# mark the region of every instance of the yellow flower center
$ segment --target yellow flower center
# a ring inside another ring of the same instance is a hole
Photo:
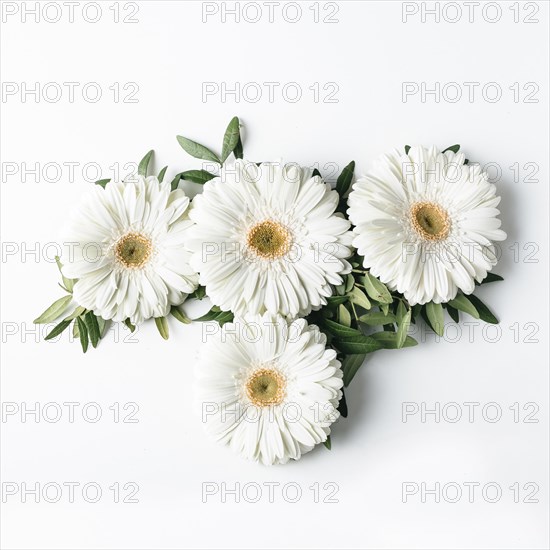
[[[248,231],[247,238],[247,246],[259,256],[263,258],[272,260],[278,258],[287,254],[290,249],[292,242],[292,236],[288,228],[278,222],[270,220],[266,220],[255,225]]]
[[[282,374],[273,368],[262,368],[252,373],[246,382],[246,393],[251,402],[258,407],[265,407],[273,405],[279,405],[284,400],[286,393],[286,381]]]
[[[138,269],[144,266],[150,258],[152,253],[152,241],[147,237],[139,233],[131,232],[120,238],[116,243],[114,248],[116,260],[125,267],[131,269]]]
[[[412,205],[410,212],[410,217],[411,223],[415,231],[425,240],[438,241],[446,238],[449,234],[451,225],[448,213],[438,204],[431,202],[419,202]]]

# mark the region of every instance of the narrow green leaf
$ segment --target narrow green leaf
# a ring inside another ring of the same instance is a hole
[[[330,435],[328,435],[326,440],[323,443],[325,447],[329,450],[331,450],[331,439]]]
[[[460,149],[460,145],[458,144],[456,144],[447,148],[442,151],[444,153],[448,151],[451,151],[456,154]]]
[[[206,295],[206,288],[203,286],[199,286],[193,293],[189,295],[189,298],[193,298],[198,300],[202,300]]]
[[[223,140],[221,159],[221,161],[223,164],[235,148],[240,138],[240,133],[239,118],[235,116],[231,120],[227,127]]]
[[[170,312],[172,316],[182,323],[186,324],[190,324],[192,322],[190,318],[189,318],[182,312],[180,308],[176,306],[172,306]]]
[[[346,194],[350,187],[352,181],[355,168],[355,161],[351,161],[342,171],[342,172],[337,179],[336,186],[336,190],[342,198]]]
[[[168,167],[169,166],[165,166],[164,169],[163,167],[159,173],[158,178],[159,182],[163,182],[166,171]]]
[[[446,308],[449,314],[449,315],[454,322],[457,323],[459,322],[459,311],[453,307],[448,304]]]
[[[244,155],[243,145],[241,137],[239,135],[239,139],[233,151],[233,153],[236,159],[242,159]]]
[[[370,326],[375,326],[391,324],[396,322],[396,316],[390,313],[386,314],[382,312],[370,312],[360,316],[358,320]]]
[[[96,348],[98,344],[101,337],[101,333],[96,315],[91,311],[90,311],[85,314],[84,319],[86,326],[88,330],[88,334],[93,347]]]
[[[323,325],[327,330],[330,333],[339,338],[345,338],[349,337],[362,336],[362,334],[359,330],[348,327],[342,324],[336,322],[329,319],[323,319]]]
[[[188,139],[182,136],[177,136],[178,142],[183,149],[189,154],[195,158],[211,161],[222,164],[221,159],[214,153],[210,150],[204,146],[198,143]]]
[[[503,277],[493,273],[488,273],[486,277],[479,283],[475,282],[477,286],[488,283],[500,281],[504,280]]]
[[[73,328],[72,332],[74,340],[79,338],[79,329],[78,324],[75,319],[73,322]]]
[[[138,175],[142,176],[147,177],[147,172],[150,161],[152,156],[154,152],[153,150],[150,150],[143,158],[140,162],[138,166]]]
[[[312,173],[312,177],[320,177],[322,178],[320,171],[316,168],[314,168]]]
[[[219,323],[220,327],[224,327],[224,324],[232,322],[234,319],[234,314],[230,311],[226,311],[228,312],[221,312],[219,316],[215,320]]]
[[[77,318],[78,317],[83,315],[86,311],[86,309],[80,306],[79,306],[74,309],[72,313],[63,320],[72,320]]]
[[[402,315],[398,322],[398,327],[396,339],[397,348],[399,349],[404,346],[407,338],[407,334],[411,323],[412,310],[408,309],[406,313]],[[399,303],[402,305],[402,302]]]
[[[71,323],[71,321],[69,321],[63,320],[51,330],[45,338],[45,340],[50,340],[61,334]]]
[[[432,302],[426,303],[425,309],[427,317],[430,323],[431,328],[441,337],[444,333],[444,311],[442,305]]]
[[[203,184],[217,176],[205,170],[189,170],[180,173],[176,175],[172,181],[171,185],[173,190],[177,188],[180,180],[190,181],[194,183]]]
[[[458,310],[468,314],[477,319],[481,318],[477,310],[470,300],[464,294],[458,294],[454,299],[449,301],[448,304]]]
[[[480,299],[473,295],[469,295],[468,297],[479,314],[479,318],[485,322],[492,324],[498,324],[499,322],[497,318],[491,311]]]
[[[409,336],[406,336],[401,346],[399,345],[401,338],[398,332],[381,331],[371,334],[370,337],[379,343],[382,348],[387,349],[397,349],[403,347],[411,347],[417,345],[417,341],[413,338]]]
[[[34,320],[34,324],[44,324],[52,322],[63,314],[68,306],[72,300],[72,295],[67,295],[57,300],[50,306],[38,317]]]
[[[351,354],[345,356],[342,361],[343,381],[346,387],[349,385],[359,369],[363,364],[366,358],[366,354]]]
[[[349,296],[331,296],[326,299],[327,301],[327,306],[336,306],[344,303],[348,301],[349,300]]]
[[[95,184],[100,186],[103,188],[112,180],[110,179],[100,179],[95,182]]]
[[[99,329],[99,339],[103,338],[104,334],[106,333],[106,329],[108,325],[109,322],[99,316],[97,316],[98,327]]]
[[[379,279],[367,272],[363,278],[364,284],[366,290],[368,295],[374,300],[381,303],[390,304],[392,303],[393,299],[388,289]]]
[[[193,320],[196,321],[203,322],[212,321],[216,321],[222,326],[226,323],[231,322],[234,317],[233,313],[230,311],[221,311],[219,307],[213,306],[209,312],[199,318]]]
[[[343,305],[338,306],[338,317],[341,324],[346,326],[347,327],[351,327],[351,317],[350,313],[347,308]]]
[[[77,317],[76,320],[78,327],[79,336],[83,352],[86,353],[89,344],[88,331],[85,322],[79,317]]]
[[[345,285],[345,290],[348,294],[352,290],[355,284],[355,280],[352,274],[348,274],[347,276],[346,274]]]
[[[405,154],[408,154],[411,148],[411,146],[407,145],[404,146]]]
[[[168,323],[166,317],[159,317],[155,318],[155,323],[159,332],[163,339],[168,340],[169,336],[169,328]]]
[[[72,293],[74,285],[77,281],[76,279],[71,279],[64,276],[62,270],[63,265],[62,264],[60,260],[59,256],[55,256],[55,260],[59,271],[62,277],[63,284],[66,290],[70,293]]]
[[[340,414],[343,418],[347,418],[348,414],[348,410],[346,398],[344,391],[342,387],[342,396],[339,403],[338,407],[337,411],[338,410]]]
[[[124,320],[124,324],[128,327],[132,334],[134,332],[136,328],[134,324],[132,324],[129,318],[128,318]]]
[[[371,302],[368,299],[365,293],[361,289],[356,286],[354,286],[349,294],[348,292],[349,299],[351,302],[362,307],[368,311],[372,306]]]
[[[366,354],[371,353],[382,348],[384,346],[375,339],[370,336],[360,334],[358,335],[341,338],[333,342],[334,346],[338,348],[343,354]]]
[[[403,301],[399,300],[398,303],[396,311],[396,320],[398,324],[401,323],[407,311],[407,309],[404,304]]]

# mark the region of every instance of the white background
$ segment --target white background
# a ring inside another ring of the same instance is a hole
[[[41,549],[260,548],[548,548],[548,6],[547,2],[475,4],[472,22],[465,5],[456,23],[456,9],[440,3],[439,22],[421,10],[435,8],[434,2],[320,2],[318,23],[311,2],[301,2],[302,15],[292,24],[296,11],[284,2],[274,8],[273,23],[266,4],[254,1],[238,22],[220,10],[203,21],[201,2],[139,2],[137,14],[129,2],[120,2],[118,15],[139,21],[114,23],[113,1],[106,1],[96,24],[94,8],[75,7],[73,24],[67,7],[57,1],[39,22],[3,2],[1,79],[16,86],[16,94],[2,96],[2,401],[21,407],[77,401],[75,421],[69,422],[67,407],[58,422],[2,415],[2,482],[20,484],[80,482],[72,504],[66,490],[57,504],[4,494],[1,548]],[[446,339],[437,342],[432,332],[415,333],[421,344],[414,349],[376,352],[358,374],[348,391],[349,416],[334,427],[331,453],[322,446],[297,463],[268,468],[246,462],[208,440],[192,410],[192,368],[201,340],[201,325],[171,324],[171,340],[164,342],[149,323],[130,341],[126,329],[108,335],[98,348],[84,355],[67,334],[54,343],[45,342],[31,321],[61,293],[53,257],[63,220],[93,183],[85,182],[85,164],[98,163],[104,177],[114,177],[110,166],[138,161],[149,148],[156,149],[155,169],[169,164],[168,176],[200,165],[181,150],[174,137],[179,133],[219,150],[225,125],[236,114],[244,122],[245,151],[252,160],[286,159],[308,165],[335,162],[341,167],[355,158],[359,174],[380,153],[407,143],[446,146],[460,142],[470,159],[501,166],[495,177],[502,199],[502,220],[508,235],[497,270],[506,281],[482,287],[478,293],[500,317],[500,339],[480,322],[448,330]],[[402,421],[402,403],[460,404],[463,418],[452,424],[456,410],[449,407],[438,423],[431,414],[421,423],[420,413]],[[401,489],[406,482],[429,488],[454,482],[463,488],[462,498],[453,504],[454,489],[439,498],[418,492],[403,502]],[[420,87],[459,83],[463,98],[453,103],[457,87],[448,85],[440,96],[402,95],[403,81]],[[202,488],[206,481],[233,488],[255,482],[241,499],[219,493],[203,501]],[[203,82],[245,87],[249,96],[202,95]],[[77,162],[73,181],[66,165],[60,174],[22,175],[23,168]],[[115,503],[110,485],[138,484],[137,503]],[[138,404],[137,423],[115,422],[111,405]],[[55,87],[49,86],[50,103],[20,90],[57,82],[64,93],[55,101]],[[95,505],[82,499],[82,484],[99,483],[103,496]],[[82,405],[97,402],[104,414],[96,424],[82,418]],[[292,104],[280,91],[289,81],[299,84],[303,98]],[[95,104],[82,98],[84,84],[97,82],[103,95]],[[491,504],[480,489],[491,481],[503,489],[500,501]],[[294,484],[284,498],[281,488],[291,482],[302,489],[300,501],[291,504]],[[130,81],[137,84],[136,103],[124,103]],[[327,483],[337,484],[336,503],[322,502],[329,494]],[[492,401],[503,411],[500,421],[490,422],[496,408],[481,410]],[[524,422],[532,408],[522,409],[526,403],[536,403],[535,423]],[[480,402],[470,423],[464,402]],[[536,503],[523,502],[531,492],[529,482],[537,485]],[[502,98],[492,103],[496,87],[482,88],[490,81],[502,90]],[[480,483],[469,503],[466,482]],[[278,83],[271,103],[264,82]],[[258,503],[249,503],[255,487],[264,489]],[[65,82],[78,82],[72,103]],[[279,483],[270,502],[266,482]],[[332,103],[323,101],[335,85],[339,88]],[[311,486],[320,486],[321,502],[316,503]],[[471,102],[464,82],[476,83]],[[321,91],[317,102],[310,87],[317,82]],[[509,487],[519,483],[519,504]],[[116,82],[121,90],[117,103],[111,88]],[[519,422],[514,422],[513,403],[519,407]],[[258,85],[264,94],[253,103]],[[413,13],[403,23],[403,10]]]

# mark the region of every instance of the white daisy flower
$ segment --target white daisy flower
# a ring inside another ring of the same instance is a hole
[[[238,159],[235,164],[223,168],[220,176],[206,183],[202,194],[194,199],[190,217],[196,222],[189,245],[193,252],[192,265],[200,274],[200,280],[212,301],[223,310],[230,310],[238,314],[278,313],[289,318],[303,315],[326,304],[326,297],[332,296],[332,285],[342,284],[342,274],[349,273],[350,265],[345,259],[350,256],[351,237],[350,224],[343,216],[335,213],[340,197],[319,176],[311,177],[311,171],[292,165],[284,166],[280,163],[266,163],[259,165]]]
[[[198,275],[189,265],[190,253],[184,248],[189,228],[193,225],[185,213],[190,202],[182,190],[171,191],[169,182],[160,183],[156,177],[137,177],[129,181],[108,183],[105,188],[97,186],[74,215],[66,232],[65,242],[70,251],[63,258],[63,273],[66,277],[78,279],[73,290],[75,302],[105,319],[120,321],[128,319],[135,324],[151,317],[162,317],[168,314],[171,305],[179,305],[198,286]]]
[[[325,441],[330,433],[330,426],[339,416],[337,409],[342,393],[342,372],[334,350],[325,348],[326,338],[315,325],[310,325],[302,318],[289,324],[283,317],[266,314],[228,323],[208,338],[202,349],[196,369],[198,402],[206,429],[217,440],[227,445],[245,458],[266,464],[285,463],[290,459],[298,459],[316,445]]]
[[[464,165],[464,154],[447,151],[443,153],[435,148],[412,147],[406,155],[396,151],[381,158],[369,173],[358,180],[349,196],[349,218],[356,227],[353,244],[364,258],[364,266],[391,289],[401,292],[412,305],[430,302],[443,303],[453,299],[459,289],[467,295],[474,291],[474,281],[482,281],[498,260],[493,242],[504,240],[507,236],[500,228],[499,211],[496,207],[500,202],[495,186],[489,183],[486,175],[478,165]]]

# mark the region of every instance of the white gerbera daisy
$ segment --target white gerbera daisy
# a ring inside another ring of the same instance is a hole
[[[292,165],[273,163],[256,164],[238,159],[234,165],[224,167],[220,176],[206,183],[202,194],[194,199],[190,217],[196,222],[189,245],[193,252],[192,265],[200,274],[200,280],[212,301],[223,310],[230,310],[238,314],[278,313],[289,318],[305,314],[326,304],[326,298],[332,295],[332,285],[342,284],[342,274],[349,273],[350,265],[345,259],[350,256],[351,237],[350,224],[343,216],[335,213],[340,198],[319,176],[311,177],[311,171]]]
[[[245,458],[266,464],[285,463],[290,459],[298,459],[317,444],[325,441],[330,433],[330,426],[339,416],[337,407],[342,394],[342,372],[334,350],[325,348],[326,338],[315,325],[310,325],[302,318],[289,324],[283,317],[266,314],[229,323],[209,338],[201,350],[200,358],[196,367],[198,402],[207,431],[219,441],[226,444]]]
[[[349,218],[356,227],[353,244],[364,258],[364,266],[389,287],[402,293],[412,305],[430,302],[443,303],[455,298],[459,289],[466,294],[473,293],[475,281],[480,282],[497,262],[493,241],[505,240],[506,235],[500,228],[499,211],[496,207],[500,202],[495,186],[489,183],[486,175],[478,165],[465,165],[465,155],[447,151],[443,153],[435,148],[412,147],[406,155],[396,151],[381,158],[369,173],[355,183],[349,197]]]
[[[181,190],[171,191],[168,183],[160,183],[156,177],[139,176],[129,181],[108,183],[106,187],[96,186],[78,211],[74,215],[66,233],[65,242],[71,247],[63,259],[63,273],[66,277],[78,279],[73,290],[75,302],[105,319],[120,321],[128,319],[135,324],[151,317],[167,316],[171,305],[179,305],[198,285],[198,275],[189,265],[190,254],[184,247],[188,230],[192,223],[185,214],[190,201]]]

